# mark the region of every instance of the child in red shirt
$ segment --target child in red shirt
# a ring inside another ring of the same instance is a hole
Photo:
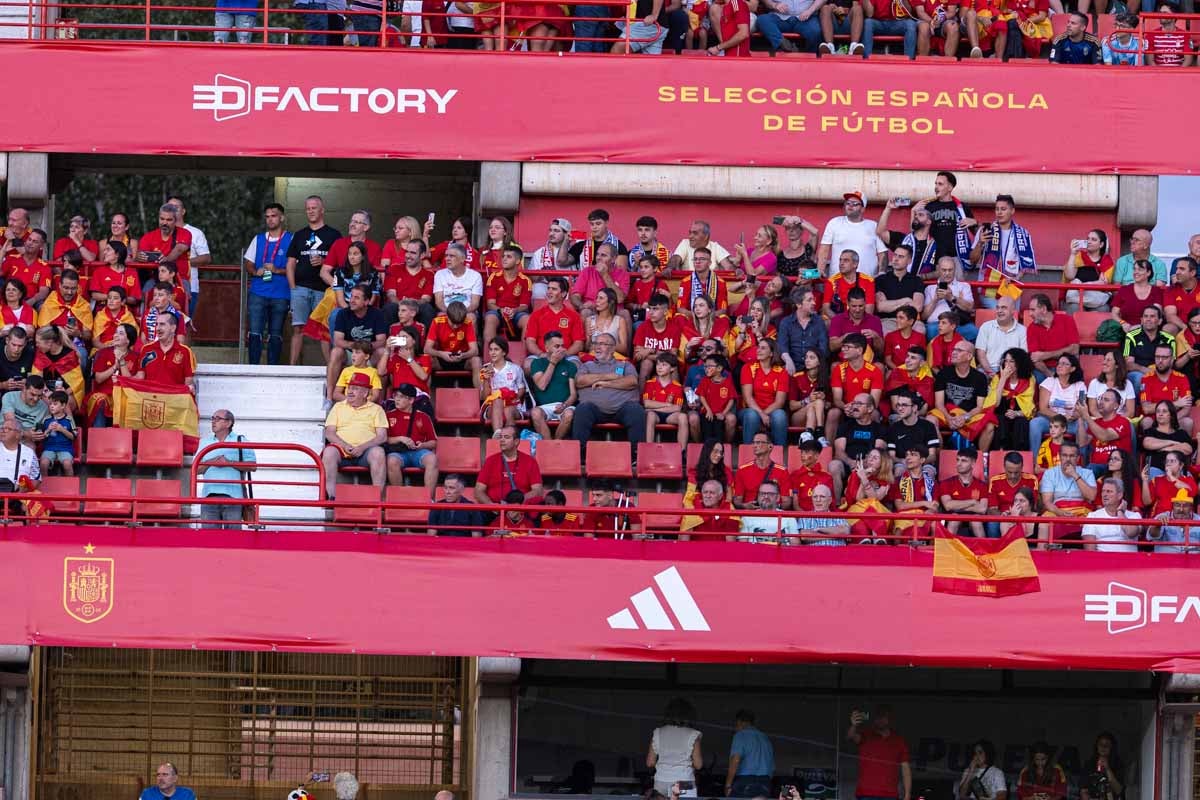
[[[655,358],[655,376],[646,382],[643,392],[643,404],[646,409],[646,436],[648,442],[654,442],[656,425],[660,423],[670,425],[675,425],[677,429],[677,440],[681,448],[686,448],[688,439],[688,414],[683,410],[684,402],[683,387],[676,378],[678,371],[678,358],[674,353],[660,352]]]

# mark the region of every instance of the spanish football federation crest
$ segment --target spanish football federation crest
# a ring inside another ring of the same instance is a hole
[[[114,558],[84,557],[64,557],[63,602],[64,608],[71,617],[83,623],[93,623],[108,615],[114,605],[115,573]],[[92,546],[88,544],[87,551],[94,550]]]
[[[154,398],[144,398],[142,401],[142,422],[146,428],[155,429],[162,428],[165,422],[166,414],[166,403],[161,400]]]

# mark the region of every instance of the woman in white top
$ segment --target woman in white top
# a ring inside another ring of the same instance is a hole
[[[488,361],[483,367],[480,375],[481,393],[484,400],[482,409],[483,419],[490,422],[495,433],[505,426],[513,426],[523,414],[527,386],[522,368],[508,360],[509,343],[506,339],[498,337],[491,340],[488,346]]]
[[[591,353],[594,336],[604,333],[612,335],[616,341],[615,352],[625,356],[629,356],[629,326],[625,319],[617,313],[619,309],[618,297],[615,291],[607,286],[599,290],[595,302],[595,315],[585,318],[587,338],[586,349]]]
[[[667,705],[664,713],[665,724],[654,730],[646,760],[647,767],[655,770],[654,789],[665,796],[669,796],[672,784],[677,782],[690,783],[690,788],[683,786],[682,797],[696,797],[695,770],[704,765],[700,744],[701,732],[691,727],[689,722],[694,716],[694,709],[688,701],[682,698],[674,698]]]
[[[1111,350],[1104,353],[1100,375],[1088,384],[1087,399],[1089,415],[1098,416],[1096,400],[1104,391],[1111,388],[1117,391],[1122,396],[1122,405],[1118,412],[1130,419],[1136,415],[1135,406],[1136,394],[1132,384],[1128,379],[1128,372],[1124,359]]]
[[[1076,406],[1081,397],[1086,394],[1087,388],[1083,380],[1083,374],[1078,358],[1070,354],[1064,354],[1057,360],[1054,375],[1047,378],[1039,384],[1037,399],[1038,414],[1030,421],[1029,427],[1031,448],[1035,453],[1048,432],[1051,418],[1060,414],[1066,417],[1069,423],[1068,431],[1078,437]]]
[[[972,747],[973,752],[972,759],[964,771],[956,795],[959,800],[1008,800],[1007,782],[1002,770],[994,765],[995,748],[989,740],[979,740]]]

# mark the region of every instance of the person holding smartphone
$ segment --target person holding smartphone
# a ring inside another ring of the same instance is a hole
[[[858,746],[858,781],[854,795],[859,800],[911,800],[912,778],[908,748],[904,738],[891,728],[893,712],[888,705],[880,705],[869,715],[861,710],[852,710],[850,717],[850,726],[846,738]],[[897,792],[897,777],[902,791]]]
[[[675,796],[697,797],[695,785],[695,771],[704,764],[700,741],[702,734],[691,725],[695,715],[694,707],[686,699],[678,697],[669,701],[664,711],[664,724],[656,728],[653,732],[646,758],[646,767],[655,770],[654,789],[664,796],[671,796],[674,783],[679,785]]]

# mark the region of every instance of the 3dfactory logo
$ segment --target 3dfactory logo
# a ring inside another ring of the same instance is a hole
[[[290,111],[324,113],[357,113],[365,111],[381,115],[396,113],[445,114],[450,101],[459,93],[457,89],[439,90],[435,89],[327,86],[302,87],[292,86],[252,85],[250,81],[230,75],[217,73],[211,84],[193,84],[192,109],[198,111],[212,111],[214,121],[220,122],[245,116],[257,111]]]
[[[1200,597],[1194,596],[1179,597],[1174,595],[1149,595],[1145,590],[1116,582],[1109,582],[1106,594],[1089,594],[1084,596],[1084,622],[1105,622],[1109,634],[1118,634],[1145,627],[1148,623],[1171,622],[1178,624],[1185,622],[1191,614],[1200,621]]]

